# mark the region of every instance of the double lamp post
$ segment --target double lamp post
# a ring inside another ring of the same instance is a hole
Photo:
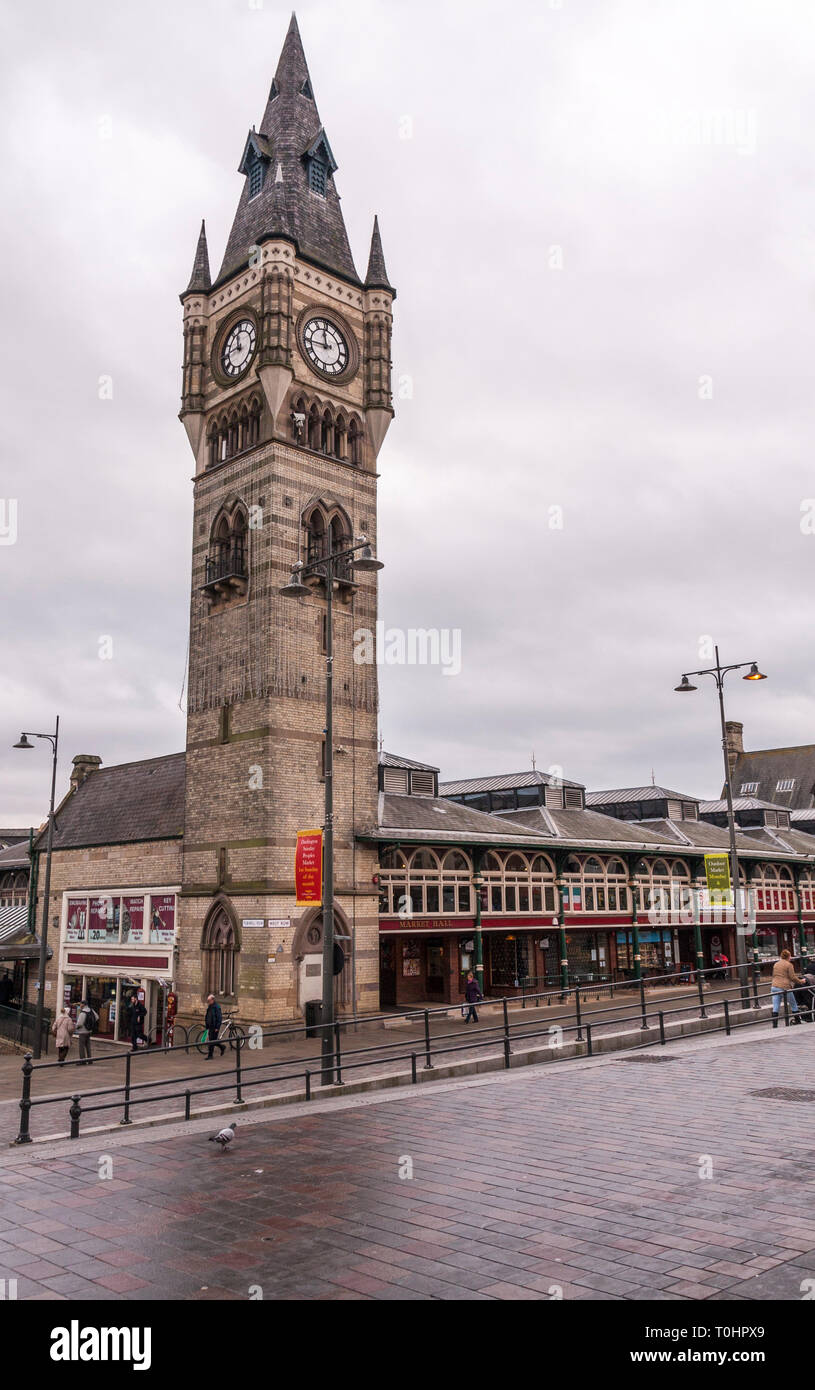
[[[303,581],[309,577],[323,580],[326,601],[325,660],[325,722],[323,872],[322,917],[323,927],[321,1036],[322,1040],[321,1085],[333,1084],[334,1078],[334,981],[335,959],[334,882],[334,811],[333,788],[334,751],[333,738],[333,591],[338,580],[347,580],[350,570],[377,572],[385,566],[375,558],[366,537],[360,535],[353,544],[317,557],[305,564],[299,562],[294,565],[289,581],[279,592],[284,596],[297,599],[311,595],[312,589]]]

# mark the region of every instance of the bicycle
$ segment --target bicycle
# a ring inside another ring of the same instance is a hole
[[[241,1047],[246,1041],[246,1032],[229,1016],[225,1016],[215,1039],[210,1039],[208,1029],[203,1027],[195,1034],[194,1030],[190,1030],[190,1041],[194,1041],[197,1051],[203,1056],[208,1055],[210,1046],[227,1043],[230,1048],[234,1050]]]

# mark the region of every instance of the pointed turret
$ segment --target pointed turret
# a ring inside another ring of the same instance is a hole
[[[368,264],[365,280],[365,289],[379,288],[387,291],[395,297],[396,293],[388,279],[384,258],[377,216],[375,215]]]
[[[211,278],[209,264],[207,240],[204,220],[202,220],[201,228],[197,245],[190,282],[181,298],[191,293],[208,293],[211,287]]]
[[[281,237],[291,240],[302,257],[359,285],[333,177],[337,165],[320,121],[296,17],[292,16],[260,126],[249,134],[238,171],[247,176],[216,284],[248,263],[253,247],[268,238]]]

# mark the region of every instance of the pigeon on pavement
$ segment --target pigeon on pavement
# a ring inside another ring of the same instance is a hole
[[[217,1143],[220,1147],[221,1151],[225,1151],[234,1138],[237,1125],[234,1123],[223,1128],[214,1135],[209,1136],[209,1141]]]

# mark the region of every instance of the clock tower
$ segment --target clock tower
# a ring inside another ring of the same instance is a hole
[[[301,1017],[308,1000],[321,998],[322,925],[320,908],[297,908],[293,886],[296,834],[323,825],[326,605],[323,581],[311,580],[311,595],[296,602],[279,594],[297,560],[309,561],[363,534],[375,544],[377,458],[392,416],[390,342],[393,299],[375,219],[365,279],[355,269],[335,182],[337,163],[319,115],[296,21],[292,18],[261,122],[247,133],[238,168],[244,184],[220,269],[211,279],[206,233],[202,225],[189,284],[183,294],[184,356],[181,414],[195,462],[184,843],[177,982],[181,1012],[199,1015],[208,992],[247,1022]],[[348,571],[337,578],[334,591],[334,772],[336,932],[346,958],[335,984],[339,1011],[369,1011],[378,1008],[378,928],[375,851],[355,838],[377,821],[377,667],[354,662],[355,631],[376,628],[376,574]]]

